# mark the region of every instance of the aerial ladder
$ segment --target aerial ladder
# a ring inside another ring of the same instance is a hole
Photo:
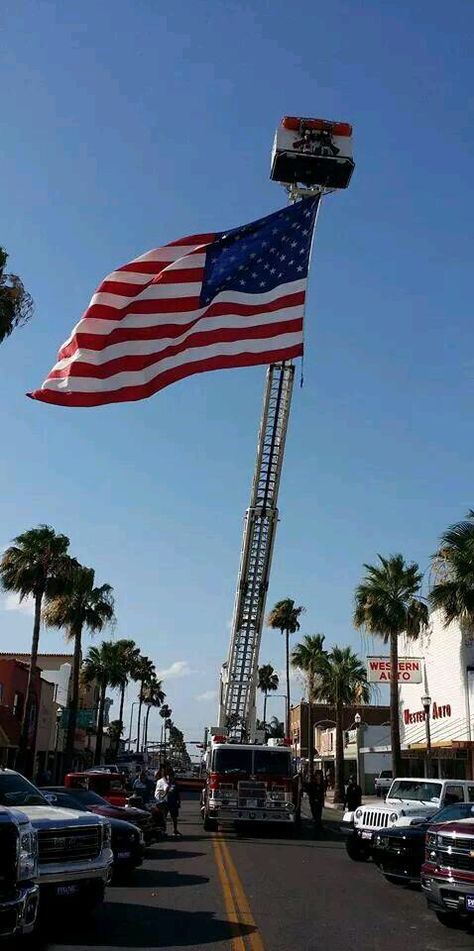
[[[231,739],[254,742],[256,733],[256,697],[259,655],[275,537],[278,520],[278,497],[291,404],[295,369],[292,360],[268,365],[250,503],[245,515],[239,570],[235,596],[228,658],[221,671],[219,699],[219,726]],[[346,123],[333,123],[326,120],[285,117],[277,129],[272,155],[271,178],[286,186],[290,202],[299,201],[311,196],[318,196],[319,204],[323,195],[333,190],[347,187],[354,167],[352,156],[352,128]]]

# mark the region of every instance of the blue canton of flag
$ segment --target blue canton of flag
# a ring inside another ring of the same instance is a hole
[[[228,231],[217,236],[207,252],[200,300],[201,306],[208,306],[219,293],[226,291],[260,294],[271,290],[280,285],[307,278],[312,236],[316,212],[319,198],[315,197],[302,200],[288,207],[245,226]]]

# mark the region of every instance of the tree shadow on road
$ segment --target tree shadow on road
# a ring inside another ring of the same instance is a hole
[[[75,924],[73,929],[65,923],[50,930],[43,938],[43,943],[35,946],[35,951],[45,951],[52,943],[68,948],[142,948],[151,951],[156,948],[183,947],[192,948],[202,945],[228,941],[254,933],[257,929],[249,925],[218,919],[213,912],[191,912],[167,908],[156,908],[141,904],[123,904],[107,902],[96,916],[86,925]]]
[[[152,860],[158,859],[161,860],[180,859],[178,860],[200,857],[206,853],[199,851],[187,851],[174,848],[160,848],[152,852],[151,851],[147,853],[146,858]]]

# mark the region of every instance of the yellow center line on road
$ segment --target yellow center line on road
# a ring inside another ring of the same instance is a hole
[[[245,926],[246,935],[239,934],[234,938],[231,946],[233,951],[264,951],[264,944],[252,913],[248,899],[228,847],[221,834],[217,833],[213,837],[214,852],[222,886],[227,913],[233,913],[237,928],[241,925]]]

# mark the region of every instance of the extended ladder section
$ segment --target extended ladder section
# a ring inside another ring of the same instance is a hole
[[[258,662],[272,554],[278,517],[277,502],[294,378],[294,367],[291,362],[273,364],[268,367],[258,442],[257,456],[250,505],[246,513],[238,579],[234,607],[229,655],[222,672],[219,723],[220,727],[227,727],[230,737],[253,740],[255,731],[255,706]]]

